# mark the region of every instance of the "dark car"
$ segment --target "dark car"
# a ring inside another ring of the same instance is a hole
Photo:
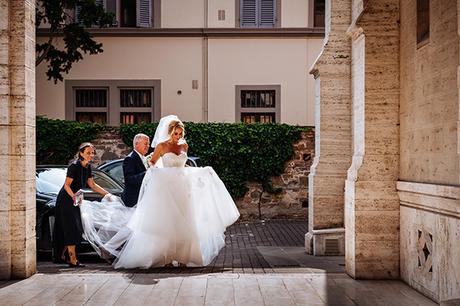
[[[50,166],[37,166],[36,171],[36,225],[37,251],[52,251],[52,236],[54,225],[54,221],[55,201],[60,190],[64,184],[67,170],[67,166],[61,166],[54,165]],[[93,178],[97,184],[109,192],[115,195],[120,196],[123,190],[123,186],[109,175],[102,171],[93,168]],[[101,200],[102,196],[89,189],[84,189],[84,196],[85,200]],[[80,248],[84,250],[90,250],[91,248],[88,243],[84,243]]]
[[[122,185],[124,185],[124,178],[122,166],[123,164],[123,159],[118,159],[116,160],[108,161],[104,163],[97,167],[97,169],[103,171],[108,174],[115,179]],[[199,157],[189,156],[188,156],[187,160],[186,165],[192,167],[196,167],[200,165],[200,162]]]

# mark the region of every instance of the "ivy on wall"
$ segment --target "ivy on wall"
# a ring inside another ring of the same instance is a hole
[[[189,147],[189,155],[198,156],[203,166],[211,165],[223,181],[234,198],[243,197],[247,190],[246,182],[252,181],[261,183],[265,191],[275,192],[270,183],[270,177],[282,174],[286,163],[293,155],[293,143],[300,139],[301,132],[308,129],[284,124],[200,123],[185,122],[186,132],[185,136]],[[124,144],[131,145],[134,134],[143,133],[153,137],[157,124],[127,125],[121,125],[120,130]]]

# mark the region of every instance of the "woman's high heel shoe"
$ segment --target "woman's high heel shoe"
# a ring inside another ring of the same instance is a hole
[[[65,248],[61,255],[61,260],[66,263],[70,263],[70,257],[68,253],[68,250],[66,249]]]
[[[85,265],[80,263],[81,262],[77,261],[76,264],[72,264],[71,262],[68,263],[69,267],[74,268],[81,267],[85,267]]]

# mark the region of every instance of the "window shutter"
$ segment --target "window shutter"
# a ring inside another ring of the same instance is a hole
[[[136,23],[138,27],[151,27],[151,11],[152,13],[151,6],[151,0],[136,0],[136,7],[137,11],[136,18]]]
[[[77,6],[79,5],[75,6],[74,13],[74,19],[75,23],[81,23],[81,21],[79,17],[80,17],[81,6]]]
[[[116,16],[117,0],[106,0],[106,5],[105,7],[106,11],[112,13]]]
[[[259,26],[262,27],[273,27],[275,24],[276,20],[275,15],[276,17],[275,11],[276,7],[275,6],[275,1],[277,0],[260,0],[260,17]]]
[[[240,22],[242,27],[256,27],[258,26],[257,21],[257,10],[257,0],[241,0],[240,5]]]

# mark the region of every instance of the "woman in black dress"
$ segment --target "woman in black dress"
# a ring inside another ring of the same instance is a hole
[[[80,190],[89,186],[92,190],[105,196],[109,193],[94,182],[92,174],[90,162],[94,156],[94,146],[90,143],[83,143],[79,148],[76,156],[76,160],[70,164],[68,168],[65,182],[56,199],[54,237],[54,248],[57,254],[72,267],[80,267],[84,266],[77,260],[75,247],[82,241],[82,235],[83,231],[80,212],[80,206],[74,205],[76,200],[75,194]]]

